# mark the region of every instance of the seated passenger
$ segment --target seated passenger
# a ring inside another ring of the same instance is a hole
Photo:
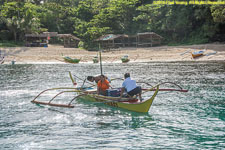
[[[122,85],[121,93],[120,94],[120,98],[122,98],[123,93],[126,89],[128,95],[131,97],[135,96],[133,95],[138,95],[141,102],[142,100],[142,95],[141,97],[142,91],[141,87],[136,85],[136,81],[135,80],[131,80],[129,72],[128,74],[127,72],[124,76],[125,79]]]
[[[101,75],[100,78],[99,82],[98,80],[97,89],[97,94],[100,95],[98,94],[106,96],[107,95],[106,90],[110,88],[108,87],[111,87],[108,80],[107,81],[104,75]]]

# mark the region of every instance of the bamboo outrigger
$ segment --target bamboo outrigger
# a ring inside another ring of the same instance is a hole
[[[148,112],[151,106],[153,101],[157,94],[159,90],[159,86],[157,86],[156,89],[152,88],[152,90],[155,90],[154,94],[148,99],[141,102],[136,99],[124,98],[113,97],[107,96],[98,95],[95,91],[86,91],[78,90],[75,88],[58,88],[48,89],[43,91],[39,94],[31,101],[32,103],[46,105],[60,107],[74,108],[74,105],[73,107],[72,102],[76,99],[87,100],[95,102],[100,102],[110,106],[117,107],[133,111],[138,112]],[[65,92],[76,92],[79,94],[73,98],[68,104],[60,104],[52,103],[52,102],[56,97]],[[52,99],[47,102],[43,102],[36,100],[40,95],[48,91],[53,90],[57,90],[59,89],[73,89],[70,91],[64,91],[60,92],[53,97]]]

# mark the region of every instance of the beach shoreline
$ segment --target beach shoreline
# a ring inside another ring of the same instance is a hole
[[[163,46],[140,48],[136,48],[132,47],[128,48],[121,48],[109,50],[108,51],[104,50],[102,53],[102,63],[122,63],[121,58],[127,54],[130,60],[129,63],[140,62],[177,62],[196,61],[200,62],[202,61],[225,62],[225,44],[217,43],[213,43],[211,44],[207,44],[184,46]],[[43,47],[16,47],[0,48],[2,55],[5,55],[5,60],[4,64],[9,64],[14,61],[18,64],[64,64],[62,56],[68,56],[72,58],[81,59],[79,63],[93,63],[93,58],[98,55],[98,51],[89,51],[77,48],[65,48],[59,45],[50,45],[47,48]],[[200,50],[205,50],[204,55],[196,58],[192,57],[191,53],[195,51],[199,51]]]

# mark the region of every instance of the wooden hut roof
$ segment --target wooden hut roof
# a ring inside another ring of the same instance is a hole
[[[137,36],[147,36],[152,35],[153,37],[162,38],[163,38],[163,37],[153,32],[146,32],[142,33],[137,33]]]
[[[58,32],[43,32],[43,34],[46,34],[51,37],[56,37],[58,34]]]
[[[96,41],[104,41],[113,40],[119,37],[128,37],[128,35],[122,34],[115,34],[117,35],[113,34],[106,34],[108,35],[104,35],[95,40]]]
[[[65,38],[63,37],[68,38],[69,38],[80,41],[80,39],[75,36],[71,34],[58,34],[57,37],[60,37]]]
[[[47,38],[47,34],[25,34],[25,37],[29,38],[30,37],[44,38]]]

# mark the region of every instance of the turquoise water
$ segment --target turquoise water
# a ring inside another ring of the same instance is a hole
[[[150,111],[146,114],[142,114],[114,108],[100,104],[95,104],[88,102],[76,101],[72,103],[76,108],[69,109],[35,105],[30,102],[37,94],[45,89],[55,87],[71,87],[71,82],[68,74],[68,70],[83,80],[87,75],[92,75],[99,74],[99,66],[96,64],[63,64],[9,65],[0,65],[0,149],[16,149],[20,150],[47,149],[115,149],[123,150],[170,149],[225,149],[225,63],[201,62],[177,62],[175,63],[139,63],[117,64],[103,64],[103,69],[105,74],[112,78],[122,78],[125,72],[130,72],[133,78],[141,82],[147,82],[153,85],[162,82],[169,81],[174,82],[189,90],[189,93],[173,92],[159,92],[152,105]],[[59,97],[58,101],[62,103],[68,103],[74,96],[72,92]],[[49,100],[56,94],[50,93],[43,96],[42,100]],[[113,86],[119,86],[122,81],[116,81]],[[78,80],[79,85],[82,85],[82,81]],[[146,98],[151,95],[145,95]]]

